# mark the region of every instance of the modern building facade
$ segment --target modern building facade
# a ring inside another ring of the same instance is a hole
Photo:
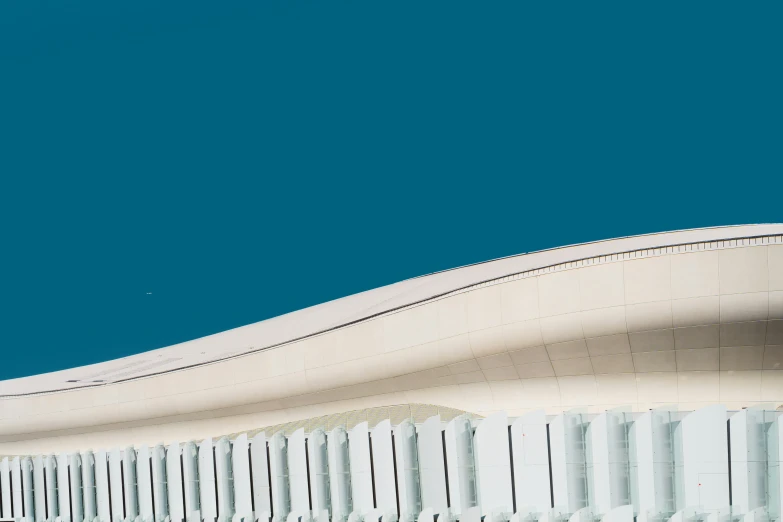
[[[783,402],[783,225],[750,225],[657,234],[590,243],[511,257],[420,277],[205,338],[114,361],[0,383],[0,454],[0,516],[36,520],[189,520],[206,519],[349,520],[406,518],[410,520],[559,519],[780,518],[781,452],[777,409]]]

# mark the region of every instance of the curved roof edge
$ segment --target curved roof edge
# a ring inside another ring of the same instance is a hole
[[[75,368],[0,382],[0,397],[47,393],[77,388],[92,387],[146,377],[212,363],[287,344],[437,298],[450,293],[509,276],[587,259],[694,244],[783,236],[783,224],[759,224],[730,226],[657,233],[591,242],[516,255],[456,268],[421,276],[317,305],[259,322],[190,341],[122,358]]]

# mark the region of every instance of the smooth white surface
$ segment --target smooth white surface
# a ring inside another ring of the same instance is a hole
[[[322,513],[326,509],[327,517],[330,510],[330,494],[329,473],[327,439],[326,435],[322,429],[317,429],[308,435],[307,442],[309,466],[309,474],[311,491],[312,511],[315,517]]]
[[[183,445],[181,458],[182,464],[182,476],[184,497],[185,517],[188,522],[199,522],[199,484],[198,461],[198,454],[196,446],[193,442],[188,442]]]
[[[40,522],[47,519],[45,518],[49,515],[46,512],[46,490],[44,487],[44,457],[38,455],[33,461],[33,490],[35,494],[35,518],[36,522]]]
[[[269,467],[267,456],[266,434],[262,432],[253,437],[251,444],[251,460],[253,472],[253,489],[255,512],[255,519],[260,520],[267,521],[271,515],[272,510],[270,500]]]
[[[447,475],[450,498],[450,508],[455,515],[459,515],[478,505],[478,498],[475,467],[472,427],[468,417],[460,416],[450,421],[447,425],[445,432],[446,461],[450,463],[447,469]]]
[[[209,520],[216,519],[217,515],[217,502],[215,482],[215,469],[213,447],[213,442],[211,437],[202,441],[199,446],[198,459],[200,500],[201,514],[202,518]]]
[[[4,517],[11,517],[12,515],[11,503],[10,472],[9,460],[7,457],[0,460],[0,494],[2,497],[2,512]]]
[[[225,436],[216,442],[214,448],[215,470],[215,478],[217,485],[217,497],[219,517],[225,520],[230,520],[234,513],[234,505],[233,472],[231,460],[231,447],[229,441]]]
[[[183,502],[183,489],[181,467],[181,449],[179,443],[175,443],[168,447],[166,453],[166,476],[168,511],[171,518],[172,522],[177,522],[182,521],[185,517],[185,508]]]
[[[23,503],[23,487],[21,469],[21,461],[19,457],[16,457],[11,460],[11,478],[13,483],[12,488],[13,510],[13,517],[18,518],[24,516]]]
[[[97,513],[101,522],[111,522],[111,511],[109,499],[110,497],[108,473],[108,460],[106,451],[99,451],[94,454],[94,467],[95,475],[96,495]]]
[[[149,447],[145,445],[138,448],[136,455],[136,468],[137,488],[139,508],[139,514],[142,518],[142,522],[152,522],[153,518],[153,497],[151,468]]]
[[[395,489],[395,482],[394,461],[392,445],[392,433],[390,420],[382,421],[375,426],[371,432],[374,483],[375,487],[375,507],[385,513],[392,511],[397,512],[397,497]]]
[[[546,415],[541,409],[521,416],[512,423],[511,431],[515,490],[517,513],[524,508],[535,513],[543,513],[549,510],[551,506],[551,500]]]
[[[474,439],[478,501],[483,516],[489,515],[495,512],[513,514],[513,497],[511,479],[511,466],[508,417],[503,411],[484,418],[475,431]]]
[[[167,492],[166,459],[166,451],[163,445],[159,444],[153,447],[151,457],[152,476],[153,498],[156,522],[164,520],[169,514],[169,508]]]
[[[95,458],[91,451],[86,451],[80,454],[81,463],[83,510],[84,517],[88,520],[93,520],[98,516],[96,483]]]
[[[70,506],[62,507],[60,512],[65,512],[72,516],[72,520],[76,522],[84,520],[83,495],[82,480],[81,457],[78,453],[68,455],[68,467],[70,496],[69,498]],[[63,495],[61,490],[60,495]]]
[[[372,484],[372,475],[370,457],[368,422],[362,422],[350,430],[348,447],[349,453],[351,489],[353,508],[354,512],[365,514],[374,508],[374,498]]]
[[[233,441],[232,448],[233,483],[234,491],[234,509],[237,515],[243,518],[250,518],[253,514],[249,454],[249,446],[248,439],[246,434],[242,434]]]
[[[282,433],[277,433],[268,440],[269,462],[269,467],[271,480],[272,505],[274,516],[274,522],[279,522],[286,520],[287,516],[290,511],[290,498],[288,478],[287,439]]]
[[[307,470],[307,462],[304,429],[300,429],[295,431],[292,435],[288,437],[288,464],[289,482],[291,502],[291,511],[295,513],[302,513],[310,510]]]
[[[425,421],[419,428],[418,437],[419,465],[420,472],[422,507],[432,509],[434,513],[442,513],[448,509],[446,484],[442,477],[445,476],[444,452],[441,421],[440,416],[433,416]]]
[[[328,463],[330,479],[331,509],[332,521],[337,522],[345,522],[353,510],[352,500],[351,473],[349,460],[348,435],[344,428],[338,427],[330,432],[327,437]]]
[[[678,489],[683,493],[678,496],[678,510],[699,506],[708,511],[717,511],[728,507],[729,499],[728,450],[726,422],[726,407],[719,405],[712,405],[686,415],[675,430],[675,436],[681,449],[681,472],[675,475],[679,482]]]
[[[69,456],[63,453],[54,457],[56,460],[55,481],[56,495],[58,504],[57,506],[61,519],[66,522],[70,522],[70,499],[71,493],[69,483]]]
[[[417,441],[415,425],[411,421],[406,419],[398,425],[393,428],[394,436],[394,451],[400,519],[414,520],[422,510],[419,463]],[[445,474],[441,473],[439,481],[445,485]]]

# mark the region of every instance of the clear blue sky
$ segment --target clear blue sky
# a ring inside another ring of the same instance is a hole
[[[615,236],[725,224],[783,221],[783,30],[783,4],[722,2],[308,1],[181,1],[5,0],[0,11],[0,379],[115,358],[202,336],[421,274],[516,253]]]

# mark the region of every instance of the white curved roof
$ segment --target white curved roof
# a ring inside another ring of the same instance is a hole
[[[471,286],[511,275],[579,260],[627,252],[688,244],[777,235],[783,234],[783,224],[763,224],[710,228],[651,234],[589,243],[518,255],[423,276],[346,297],[210,336],[123,358],[81,367],[0,382],[0,396],[14,396],[101,385],[113,382],[118,382],[204,364],[270,348],[338,328]]]

